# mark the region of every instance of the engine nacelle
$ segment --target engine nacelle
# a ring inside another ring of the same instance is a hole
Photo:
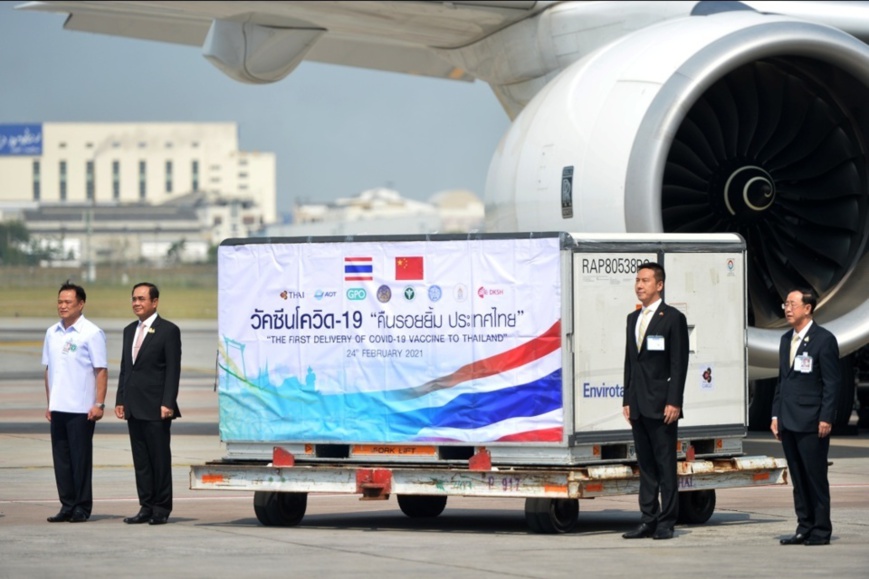
[[[585,232],[740,232],[749,247],[749,352],[753,379],[777,374],[779,340],[787,327],[781,308],[782,299],[795,287],[813,287],[820,296],[816,319],[836,334],[843,356],[869,342],[869,255],[866,250],[869,233],[869,189],[866,164],[869,147],[869,47],[837,29],[786,18],[743,11],[671,20],[633,33],[596,51],[567,68],[527,105],[503,138],[489,169],[486,194],[487,231],[559,230]],[[572,174],[572,187],[562,187],[562,177]]]

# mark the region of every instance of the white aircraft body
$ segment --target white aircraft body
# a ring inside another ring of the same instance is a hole
[[[777,375],[779,339],[786,326],[780,306],[793,287],[813,287],[821,297],[816,318],[836,334],[843,356],[869,343],[869,162],[869,2],[659,2],[454,0],[450,1],[309,1],[193,2],[178,1],[30,2],[19,8],[69,14],[66,29],[201,46],[204,56],[227,75],[241,82],[268,83],[283,79],[304,59],[464,81],[478,79],[489,84],[513,123],[493,156],[486,181],[487,227],[488,231],[667,232],[739,232],[749,246],[749,346],[752,378]]]

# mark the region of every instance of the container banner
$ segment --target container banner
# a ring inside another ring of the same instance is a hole
[[[558,237],[534,239],[498,239],[224,245],[219,248],[219,397],[221,437],[224,441],[358,443],[488,443],[563,442],[561,326],[561,267]]]

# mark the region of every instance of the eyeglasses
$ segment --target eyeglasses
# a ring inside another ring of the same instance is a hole
[[[782,310],[793,309],[794,309],[800,306],[804,306],[807,304],[792,302],[786,302],[781,305],[782,309]]]

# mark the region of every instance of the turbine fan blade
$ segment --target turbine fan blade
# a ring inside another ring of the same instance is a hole
[[[789,200],[802,199],[816,201],[825,201],[845,197],[858,198],[862,188],[860,173],[855,162],[849,160],[821,176],[782,185],[780,192]]]
[[[753,69],[743,66],[725,79],[728,89],[736,103],[736,107],[739,113],[737,117],[738,121],[737,142],[737,157],[747,157],[761,125],[761,103],[759,98]]]
[[[837,127],[822,140],[815,147],[806,157],[797,160],[784,167],[770,170],[776,179],[787,181],[799,181],[823,175],[833,171],[845,161],[856,159],[860,155],[855,144],[842,129]]]
[[[784,211],[797,217],[803,221],[809,226],[815,225],[832,230],[846,230],[851,233],[857,233],[860,227],[859,218],[859,201],[850,195],[848,198],[831,199],[822,203],[816,202],[801,202],[793,203],[784,199],[780,202]]]
[[[673,142],[670,152],[670,158],[673,163],[677,164],[705,181],[713,174],[713,170],[718,166],[716,159],[711,154],[711,150],[707,147],[699,147],[695,148],[690,146],[686,143],[677,140]],[[691,140],[692,143],[697,141]]]
[[[665,183],[681,186],[700,191],[705,191],[708,187],[708,179],[712,174],[707,174],[705,178],[691,171],[683,165],[675,162],[668,162],[665,171]]]
[[[713,149],[700,128],[695,124],[691,118],[686,118],[680,130],[680,134],[685,140],[674,140],[670,153],[670,160],[675,163],[684,165],[688,164],[682,157],[699,158],[699,162],[706,171],[696,170],[697,174],[707,176],[718,167],[719,161]],[[686,156],[686,152],[691,154]]]
[[[740,118],[737,109],[735,100],[726,82],[718,82],[704,96],[708,100],[715,114],[721,132],[726,159],[736,158],[738,149]]]
[[[708,193],[705,191],[699,191],[695,189],[678,185],[667,185],[664,189],[664,193],[673,205],[683,205],[701,204],[704,206],[704,210],[708,211]]]

